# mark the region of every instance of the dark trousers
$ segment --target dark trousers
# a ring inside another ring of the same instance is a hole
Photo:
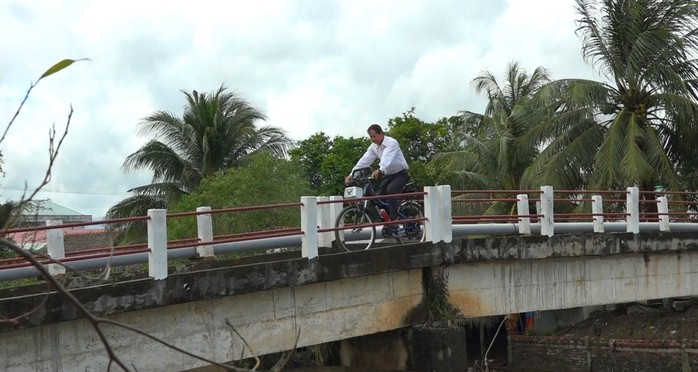
[[[396,194],[401,193],[405,186],[409,181],[409,175],[407,169],[394,174],[383,176],[377,191],[378,195]],[[391,220],[397,220],[398,216],[399,200],[398,198],[389,198],[387,199],[389,206],[388,214]]]

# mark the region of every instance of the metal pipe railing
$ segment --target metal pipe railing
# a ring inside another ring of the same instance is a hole
[[[244,251],[301,247],[301,236],[283,236],[285,237],[264,238],[248,241],[242,241],[213,244],[215,255]],[[148,262],[148,253],[135,253],[133,254],[94,258],[87,258],[64,263],[70,270],[81,271],[99,269],[110,265],[114,267],[131,265],[144,264]],[[481,224],[453,224],[453,237],[459,237],[486,235],[509,235],[518,234],[518,223],[485,223]],[[12,280],[35,277],[39,275],[38,270],[32,266],[8,269],[0,269],[0,281]],[[593,232],[593,222],[575,222],[573,223],[555,223],[555,231],[562,234],[573,233],[584,233]],[[169,249],[167,255],[169,260],[190,258],[196,256],[196,247]],[[674,232],[698,232],[698,224],[692,223],[671,222],[670,229]],[[614,233],[627,232],[627,222],[608,222],[604,224],[605,232]],[[660,232],[659,222],[645,222],[640,224],[640,232]],[[539,223],[532,223],[530,226],[532,234],[540,234],[541,227]],[[363,235],[357,234],[356,239],[368,238],[369,232],[363,232]]]
[[[428,240],[435,243],[441,241],[450,242],[453,236],[517,234],[541,234],[549,236],[562,233],[611,232],[698,231],[698,224],[683,221],[698,213],[689,209],[684,212],[677,211],[676,205],[693,205],[693,202],[668,200],[666,195],[684,196],[685,192],[664,192],[652,194],[659,196],[656,200],[643,200],[638,196],[649,192],[640,192],[636,187],[625,190],[554,190],[549,185],[537,190],[451,190],[449,186],[430,186],[419,192],[387,196],[377,196],[346,199],[339,197],[302,197],[300,203],[287,203],[211,210],[201,206],[196,212],[167,213],[158,209],[157,219],[150,215],[117,220],[75,224],[54,224],[44,227],[9,229],[5,233],[28,231],[47,230],[49,235],[61,232],[60,228],[99,223],[137,221],[147,222],[149,228],[158,239],[143,246],[147,252],[130,252],[118,247],[93,249],[80,253],[80,258],[74,253],[51,255],[51,241],[48,237],[49,255],[65,262],[70,269],[79,270],[96,269],[110,264],[116,266],[149,263],[149,267],[158,267],[155,278],[160,280],[167,275],[167,261],[175,258],[206,257],[229,252],[302,246],[303,257],[312,258],[317,256],[318,246],[329,246],[338,228],[334,227],[334,221],[344,203],[392,197],[423,198],[425,216],[421,220]],[[212,236],[210,216],[218,214],[298,207],[301,211],[301,227]],[[165,218],[196,216],[199,237],[167,242]],[[496,202],[511,203],[517,212],[504,215],[452,215],[453,205],[471,205],[491,204]],[[29,267],[21,267],[21,260],[1,260],[0,265],[0,280],[36,276],[36,271]],[[571,212],[554,214],[553,204],[558,202],[591,203],[592,213]],[[477,195],[490,194],[490,198],[474,199],[456,199],[451,196],[464,194]],[[602,202],[613,203],[613,211],[604,213]],[[366,238],[367,232],[351,235],[358,239]],[[642,210],[647,205],[657,209],[655,213]],[[45,263],[57,272],[57,263]],[[529,205],[535,205],[536,211],[529,211]],[[201,233],[202,226],[208,229],[208,233]],[[379,234],[380,222],[375,224]],[[517,193],[511,198],[501,197]],[[601,195],[610,197],[603,201]],[[569,195],[565,199],[559,195]]]

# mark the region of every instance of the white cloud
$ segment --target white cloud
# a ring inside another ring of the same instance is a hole
[[[53,122],[61,130],[71,103],[75,110],[71,128],[47,192],[41,195],[67,207],[99,217],[130,188],[149,181],[148,173],[125,175],[120,167],[124,159],[146,140],[137,136],[137,125],[142,117],[160,109],[180,114],[185,100],[180,90],[212,91],[223,85],[243,96],[269,116],[269,123],[286,129],[294,139],[302,139],[320,130],[332,135],[361,136],[369,123],[383,123],[416,105],[418,117],[430,121],[464,110],[482,111],[484,100],[474,94],[469,82],[485,68],[500,76],[508,62],[516,59],[529,71],[540,65],[549,68],[555,77],[594,77],[581,59],[579,39],[575,35],[573,0],[425,1],[341,1],[285,0],[249,2],[191,1],[150,2],[146,1],[107,2],[73,1],[39,2],[4,1],[0,7],[4,38],[0,39],[0,107],[5,122],[12,116],[29,83],[55,62],[63,58],[89,57],[92,61],[80,63],[40,83],[3,146],[5,178],[0,184],[0,193],[7,198],[17,198],[16,188],[27,182],[31,187],[43,177],[47,159],[47,130]]]

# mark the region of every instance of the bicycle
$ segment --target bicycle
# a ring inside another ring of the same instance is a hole
[[[372,168],[363,168],[353,171],[351,180],[345,189],[344,198],[349,203],[339,214],[335,224],[336,228],[354,225],[352,229],[335,230],[335,237],[340,246],[347,251],[368,250],[376,241],[376,226],[370,224],[380,221],[393,223],[395,227],[383,226],[381,232],[382,237],[395,239],[398,244],[402,244],[402,239],[424,241],[423,225],[421,221],[403,223],[399,223],[400,220],[413,219],[419,219],[424,217],[424,210],[422,204],[414,200],[406,200],[401,202],[398,209],[398,219],[390,222],[387,213],[389,203],[385,200],[378,199],[355,201],[350,199],[372,196],[377,196],[370,179]],[[403,189],[402,193],[416,192],[416,186],[410,180]]]

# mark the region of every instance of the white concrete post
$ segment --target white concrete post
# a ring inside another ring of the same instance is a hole
[[[166,209],[148,209],[148,215],[149,219],[147,223],[147,228],[148,246],[149,250],[148,254],[149,276],[156,280],[161,280],[167,278],[168,273],[167,240],[166,213]]]
[[[658,204],[657,202],[657,207],[659,215],[659,225],[660,231],[665,232],[670,232],[669,214],[668,216],[669,211],[669,207],[668,200],[666,196],[662,196],[657,198]]]
[[[627,232],[631,232],[635,234],[639,234],[639,189],[636,187],[628,187],[626,197],[626,213],[628,214],[626,218],[627,224]]]
[[[201,243],[213,242],[212,215],[210,214],[197,214],[197,224],[198,236]],[[196,248],[198,257],[203,258],[207,258],[214,257],[214,253],[213,246],[209,244],[205,245],[202,244]],[[210,212],[211,208],[207,206],[202,207],[197,207],[196,212]]]
[[[522,234],[531,235],[530,221],[530,217],[528,195],[524,194],[518,194],[517,197],[517,204],[518,226],[518,232]]]
[[[592,198],[592,214],[594,214],[593,219],[593,231],[596,233],[604,233],[604,216],[602,215],[603,211],[603,207],[602,196],[598,195],[594,195],[590,198]]]
[[[334,225],[334,221],[331,221],[331,213],[329,204],[318,205],[317,220],[317,225],[319,229],[333,227]],[[318,247],[331,247],[333,234],[332,232],[325,232],[321,233],[318,233]],[[329,201],[329,197],[325,196],[317,196],[317,202],[324,202]]]
[[[47,230],[47,253],[50,258],[59,261],[65,258],[64,231],[61,227]],[[53,276],[62,275],[66,273],[65,267],[59,264],[48,264],[48,271]],[[46,226],[55,226],[62,225],[62,220],[46,220]]]
[[[310,259],[314,258],[318,256],[318,236],[317,229],[318,214],[317,197],[313,196],[301,196],[301,220],[302,242],[302,257]]]
[[[438,243],[441,239],[440,234],[442,231],[441,222],[441,214],[439,210],[440,203],[439,192],[438,188],[435,186],[425,186],[424,190],[426,193],[424,202],[425,218],[426,216],[425,227],[425,235],[426,233],[425,241],[430,241],[433,243]]]
[[[335,196],[330,196],[329,200],[333,202],[329,205],[330,215],[330,226],[334,228],[337,219],[344,206],[342,202],[338,202],[344,199],[343,197],[338,195],[333,195]],[[342,230],[338,231],[340,238],[344,239],[344,232],[345,231]],[[332,243],[335,239],[336,233],[330,233],[331,239]]]
[[[554,236],[554,221],[553,190],[553,186],[540,186],[541,194],[541,213],[543,216],[541,219],[541,234],[550,237]]]
[[[452,242],[453,230],[452,214],[451,189],[451,185],[441,185],[443,186],[438,186],[439,190],[440,203],[441,229],[440,240],[448,243]]]

